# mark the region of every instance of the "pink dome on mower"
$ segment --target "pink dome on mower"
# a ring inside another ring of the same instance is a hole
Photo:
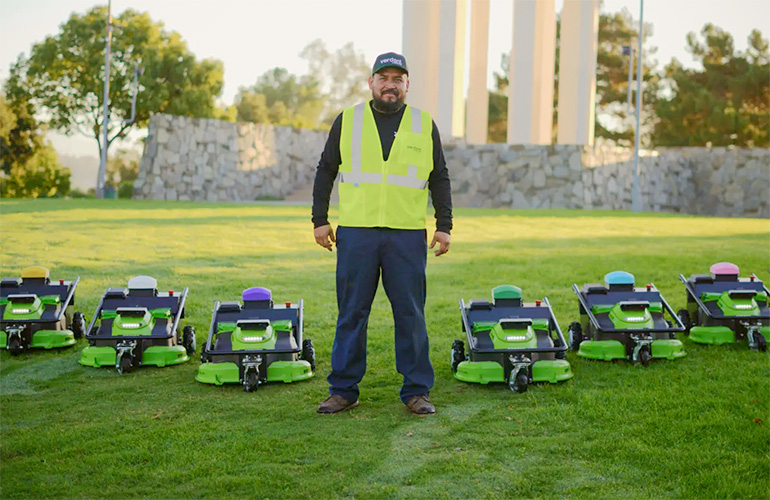
[[[722,262],[714,264],[710,267],[710,271],[713,276],[721,275],[734,276],[739,276],[739,268],[737,265],[727,262]]]

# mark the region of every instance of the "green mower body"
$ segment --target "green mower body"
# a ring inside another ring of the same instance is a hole
[[[275,382],[288,383],[310,379],[314,374],[315,364],[315,353],[311,339],[303,339],[303,302],[273,305],[271,291],[261,287],[254,287],[243,291],[243,302],[231,301],[215,303],[209,335],[202,348],[201,363],[195,378],[198,382],[215,385],[232,384],[241,384],[246,392],[253,392],[264,383]]]
[[[128,288],[109,288],[103,296],[90,325],[86,337],[90,344],[82,352],[79,361],[80,365],[98,368],[106,366],[114,367],[122,374],[141,366],[165,367],[186,362],[195,351],[195,332],[191,324],[181,329],[181,319],[183,318],[188,289],[184,288],[180,295],[172,291],[158,294],[156,279],[145,276],[129,279]]]
[[[747,278],[738,277],[739,269],[734,264],[722,262],[711,266],[711,274],[694,274],[687,278],[680,274],[679,277],[686,289],[687,307],[678,311],[678,315],[686,327],[690,340],[699,344],[722,345],[734,343],[745,340],[751,349],[767,351],[767,340],[770,335],[770,310],[769,301],[770,293],[763,283],[752,274]]]
[[[512,285],[502,285],[493,289],[493,301],[471,300],[467,305],[461,298],[460,307],[463,330],[466,334],[465,341],[455,340],[452,346],[451,365],[455,378],[462,381],[486,385],[492,382],[506,383],[513,392],[524,392],[531,383],[545,382],[555,383],[567,380],[573,377],[570,365],[565,358],[567,346],[548,302],[547,298],[530,303],[523,303],[520,288]],[[470,348],[466,355],[465,348],[466,341]]]
[[[686,355],[682,342],[676,337],[676,333],[685,331],[683,326],[657,289],[651,284],[641,287],[634,287],[634,276],[623,271],[616,271],[605,275],[605,285],[588,284],[580,288],[573,285],[579,304],[580,321],[572,323],[569,328],[570,344],[579,356],[589,359],[608,361],[625,359],[647,365],[653,359],[676,360]]]
[[[6,349],[14,356],[28,349],[52,349],[72,346],[83,336],[85,329],[85,318],[82,313],[74,311],[75,291],[80,278],[71,281],[59,280],[55,282],[50,282],[48,270],[40,266],[24,269],[20,278],[3,278],[0,282],[0,349]]]

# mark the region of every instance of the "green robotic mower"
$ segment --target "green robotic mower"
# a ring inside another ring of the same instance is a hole
[[[309,379],[315,374],[315,353],[312,340],[303,338],[303,301],[273,305],[271,290],[261,287],[253,287],[242,291],[243,304],[237,301],[216,302],[208,338],[201,350],[201,364],[195,378],[198,382],[216,385],[239,382],[247,392],[256,391],[260,385],[269,382],[281,382],[288,383]]]
[[[690,340],[697,343],[718,345],[734,343],[745,338],[750,348],[763,352],[767,350],[767,340],[770,335],[770,308],[768,304],[770,293],[763,283],[752,274],[747,278],[739,278],[739,267],[727,261],[711,265],[710,274],[695,274],[687,278],[680,274],[679,278],[685,284],[687,299],[687,308],[678,310],[678,316],[689,334]]]
[[[83,350],[79,361],[81,365],[95,367],[114,366],[120,374],[132,371],[136,367],[148,365],[162,367],[186,362],[196,349],[195,331],[191,324],[181,328],[181,320],[184,316],[188,289],[184,288],[180,295],[172,291],[158,293],[157,280],[148,276],[140,276],[129,279],[127,288],[108,288],[97,309],[85,335],[90,345]]]
[[[73,345],[83,336],[85,329],[85,317],[82,312],[74,311],[76,288],[79,282],[79,277],[72,281],[59,280],[52,283],[49,276],[49,270],[39,265],[25,269],[20,277],[4,278],[0,281],[0,328],[3,332],[0,336],[0,349],[6,349],[13,355],[17,355],[28,349],[36,348],[49,349],[68,347]]]
[[[676,338],[676,332],[684,332],[684,327],[660,293],[652,283],[635,289],[633,275],[623,271],[615,271],[605,275],[605,285],[587,284],[580,288],[573,284],[573,289],[578,298],[581,322],[571,322],[568,332],[572,349],[578,351],[578,355],[584,358],[602,360],[626,359],[646,365],[653,359],[678,359],[686,355],[681,341]],[[667,312],[670,319],[665,318]]]
[[[570,365],[566,359],[567,345],[547,298],[530,303],[522,302],[521,288],[511,285],[502,285],[492,289],[492,302],[484,300],[471,300],[467,305],[461,298],[460,303],[462,326],[470,351],[466,354],[464,341],[458,339],[453,342],[451,354],[451,367],[456,379],[466,382],[479,383],[485,385],[491,382],[507,383],[511,390],[518,393],[525,392],[531,383],[540,382],[558,383],[574,377]]]

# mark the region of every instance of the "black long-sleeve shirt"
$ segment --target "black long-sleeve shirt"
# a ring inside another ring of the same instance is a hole
[[[341,163],[340,145],[342,114],[339,114],[333,123],[323,152],[317,167],[313,190],[312,220],[315,228],[328,224],[328,209],[331,192]],[[448,233],[452,230],[452,208],[450,179],[444,156],[439,133],[434,121],[432,125],[433,155],[434,167],[429,176],[428,185],[435,212],[436,230]],[[374,117],[383,150],[383,159],[387,160],[397,131],[403,115],[405,107],[393,114],[384,114],[377,111],[372,107]]]

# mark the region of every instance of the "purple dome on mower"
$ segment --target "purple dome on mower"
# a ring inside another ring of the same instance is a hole
[[[739,268],[737,265],[727,262],[722,262],[714,264],[710,267],[710,271],[715,278],[717,275],[726,276],[739,276]]]
[[[272,295],[271,290],[263,287],[252,287],[243,291],[242,298],[244,302],[251,301],[267,301],[271,300]]]

